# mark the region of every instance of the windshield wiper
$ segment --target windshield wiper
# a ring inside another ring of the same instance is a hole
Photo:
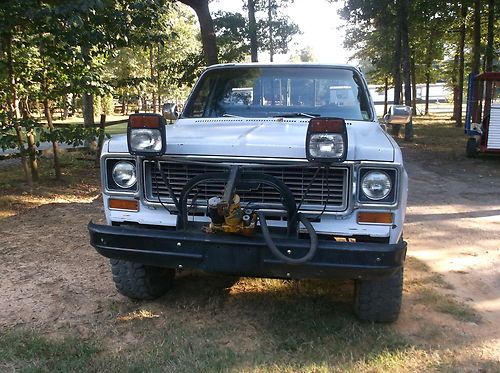
[[[312,113],[294,112],[296,113],[289,113],[273,116],[276,118],[288,118],[299,117],[314,118],[322,116],[319,114]]]
[[[234,115],[226,113],[225,113],[221,116],[223,117],[238,118],[244,118],[241,116]]]

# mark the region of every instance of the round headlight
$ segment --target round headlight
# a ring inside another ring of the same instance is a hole
[[[135,165],[133,163],[125,161],[120,161],[115,164],[112,171],[112,177],[117,186],[121,188],[130,188],[135,185],[136,181],[137,181]]]
[[[391,191],[392,187],[391,179],[386,172],[380,171],[368,171],[363,177],[361,183],[361,189],[365,196],[372,200],[381,200],[387,197]]]

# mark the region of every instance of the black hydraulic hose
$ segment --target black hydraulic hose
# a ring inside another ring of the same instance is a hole
[[[269,185],[276,189],[280,194],[283,199],[283,204],[287,212],[287,218],[288,234],[290,235],[297,231],[296,205],[294,196],[287,186],[280,180],[270,175],[253,172],[247,172],[240,174],[238,181],[257,182]],[[216,180],[225,181],[229,178],[229,172],[210,172],[199,175],[189,180],[185,185],[180,195],[179,202],[180,219],[181,229],[186,227],[188,222],[187,215],[187,201],[191,190],[199,184],[206,181],[212,181]]]
[[[188,214],[187,201],[191,190],[204,181],[215,180],[225,181],[229,175],[229,172],[214,172],[210,173],[205,173],[192,178],[186,183],[182,190],[180,194],[179,203],[179,212],[180,216],[179,223],[179,228],[184,229],[187,227],[188,221]]]
[[[298,228],[297,219],[305,226],[310,238],[311,244],[308,253],[300,258],[290,258],[282,253],[273,242],[263,211],[257,211],[264,239],[271,252],[278,258],[289,264],[295,265],[304,263],[312,259],[316,253],[318,248],[318,238],[313,226],[302,214],[298,214],[294,196],[288,187],[280,180],[270,175],[252,172],[242,173],[239,177],[239,181],[249,181],[258,182],[272,186],[279,192],[283,199],[283,203],[287,213],[288,234],[290,235],[293,229],[298,234]],[[186,229],[188,222],[187,200],[192,189],[202,182],[218,180],[225,181],[229,178],[229,172],[211,172],[196,176],[188,181],[185,185],[180,195],[179,201],[180,221],[180,229]]]
[[[161,177],[166,186],[169,193],[169,197],[171,198],[177,210],[180,211],[179,202],[176,196],[175,195],[168,178],[165,174],[161,166],[160,161],[157,160],[156,163]],[[159,198],[160,200],[159,192],[158,194]],[[161,204],[161,199],[160,202]]]
[[[268,247],[275,256],[280,259],[289,264],[298,265],[307,262],[313,258],[317,251],[318,247],[318,239],[317,234],[312,225],[302,214],[297,214],[299,220],[306,228],[309,234],[311,244],[309,250],[306,255],[300,258],[291,258],[283,254],[277,247],[273,241],[263,212],[261,211],[257,211],[262,233],[264,237],[266,243]]]

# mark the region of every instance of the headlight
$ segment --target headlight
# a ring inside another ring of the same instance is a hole
[[[347,131],[345,121],[340,118],[314,118],[310,120],[306,136],[306,156],[309,161],[325,163],[341,162],[345,161],[347,154]]]
[[[364,195],[368,198],[372,200],[381,200],[387,197],[392,189],[392,184],[391,179],[387,173],[383,171],[369,171],[362,177],[361,184],[361,189]]]
[[[121,188],[127,189],[133,187],[137,181],[135,165],[133,163],[124,161],[120,161],[115,164],[112,170],[112,177],[115,184]]]

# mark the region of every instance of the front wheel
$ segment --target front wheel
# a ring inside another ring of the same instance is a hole
[[[403,279],[403,269],[402,267],[395,273],[389,277],[377,280],[356,280],[355,285],[354,311],[357,317],[362,320],[383,323],[390,323],[396,321],[399,315],[402,301]]]
[[[173,269],[149,266],[139,263],[115,259],[110,260],[112,270],[113,280],[119,293],[132,299],[145,300],[149,300],[157,298],[162,295],[173,286],[175,275],[175,270]]]

